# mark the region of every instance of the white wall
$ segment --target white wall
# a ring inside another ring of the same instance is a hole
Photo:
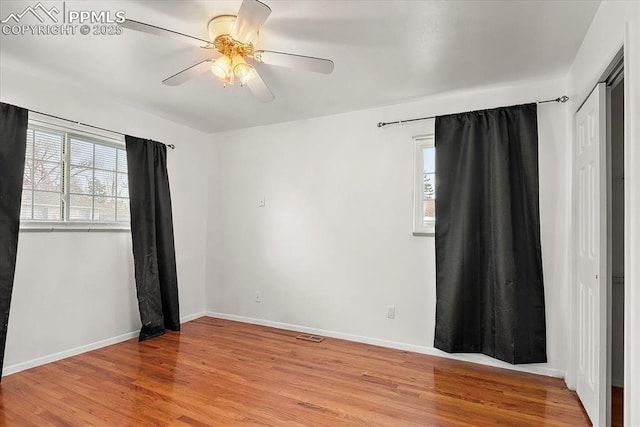
[[[219,316],[316,332],[429,353],[446,354],[433,349],[435,314],[435,262],[433,237],[412,237],[412,215],[414,147],[411,136],[428,132],[433,121],[378,128],[376,122],[474,110],[554,98],[565,93],[564,79],[450,94],[382,108],[216,134],[210,155],[214,166],[210,180],[216,185],[211,189],[207,263],[207,310]],[[569,185],[565,106],[553,103],[539,106],[541,228],[547,316],[548,364],[527,366],[522,369],[562,376],[565,369],[568,279],[567,245],[570,204],[565,200]],[[396,305],[396,320],[386,319],[386,305]],[[504,366],[510,366],[478,354],[471,359]],[[261,291],[263,302],[254,302],[255,291]],[[258,207],[259,199],[265,196],[266,207]]]
[[[625,68],[625,240],[625,360],[625,390],[624,421],[627,426],[640,426],[640,405],[634,404],[640,401],[640,311],[632,309],[640,306],[640,263],[636,262],[640,259],[640,171],[637,167],[640,161],[640,2],[628,1],[603,1],[575,59],[568,76],[568,89],[573,101],[568,110],[570,124],[574,114],[619,50],[624,44]],[[576,373],[572,368],[569,372],[569,382],[571,386],[574,381]],[[569,366],[575,366],[575,354],[570,353]],[[569,129],[569,135],[573,137],[573,125]]]
[[[130,232],[20,232],[16,271],[9,323],[4,368],[4,374],[13,372],[83,350],[131,336],[140,326],[135,290]],[[0,99],[4,102],[90,124],[176,145],[176,149],[168,151],[168,166],[172,194],[181,315],[183,319],[201,314],[204,310],[206,200],[206,160],[202,154],[210,137],[204,134],[132,108],[117,104],[105,97],[95,96],[85,88],[64,86],[54,80],[39,78],[26,72],[3,68],[0,72]]]

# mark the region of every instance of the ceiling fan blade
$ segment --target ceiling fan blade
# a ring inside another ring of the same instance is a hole
[[[274,95],[264,81],[257,72],[258,71],[254,70],[256,77],[246,83],[252,93],[259,101],[264,102],[269,102],[275,99]]]
[[[261,50],[254,53],[254,58],[258,61],[269,65],[273,65],[309,71],[326,74],[330,74],[334,70],[334,65],[333,61],[326,59],[305,56],[279,52]]]
[[[243,0],[243,1],[238,12],[236,20],[230,34],[233,39],[242,43],[247,44],[251,42],[260,28],[271,13],[271,9],[265,4],[257,0]]]
[[[127,19],[120,25],[124,28],[159,36],[171,38],[179,40],[201,47],[210,45],[209,41],[160,27],[129,19]]]
[[[171,86],[177,86],[184,83],[190,79],[199,75],[205,72],[211,68],[211,63],[214,58],[210,58],[202,61],[173,75],[162,81],[163,84]]]

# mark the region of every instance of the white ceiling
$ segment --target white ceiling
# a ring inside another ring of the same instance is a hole
[[[332,59],[335,63],[334,74],[324,75],[264,65],[258,70],[275,95],[275,101],[264,104],[254,99],[246,87],[223,87],[211,74],[206,73],[178,87],[161,85],[163,79],[205,58],[208,51],[178,41],[126,30],[119,36],[0,36],[0,66],[18,69],[28,68],[40,77],[66,81],[93,91],[106,93],[124,103],[206,132],[212,132],[294,120],[390,104],[432,94],[512,82],[560,77],[566,73],[599,5],[598,1],[412,1],[264,0],[273,11],[262,28],[258,48]],[[129,18],[207,39],[206,23],[215,15],[237,13],[241,1],[144,1],[65,1],[67,10],[124,10]],[[0,18],[19,11],[35,1],[4,1],[0,1]],[[63,2],[42,0],[45,6],[57,5]]]

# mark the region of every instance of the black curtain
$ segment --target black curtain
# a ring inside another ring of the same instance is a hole
[[[0,381],[4,357],[10,306],[14,278],[18,239],[25,156],[28,119],[28,110],[0,102],[0,323]]]
[[[165,144],[128,136],[125,137],[127,154],[132,236],[137,294],[142,325],[138,340],[143,341],[164,334],[165,328],[175,331],[180,331],[180,321],[174,239],[171,200],[166,162],[166,148]]]
[[[436,254],[436,316],[435,347],[447,352],[482,353],[513,364],[546,362],[546,330],[539,218],[537,104],[528,104],[481,111],[437,117],[435,127],[436,149],[436,221],[435,232]]]

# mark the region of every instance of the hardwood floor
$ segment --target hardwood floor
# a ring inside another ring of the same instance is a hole
[[[611,422],[612,427],[623,427],[623,388],[617,387],[612,387],[612,424]]]
[[[211,318],[201,318],[183,325],[183,330],[142,343],[132,340],[5,377],[0,386],[0,425],[5,426],[147,426],[222,426],[245,425],[300,426],[408,426],[558,425],[589,425],[575,394],[566,389],[562,380],[329,338],[320,343],[296,340],[293,332]]]

